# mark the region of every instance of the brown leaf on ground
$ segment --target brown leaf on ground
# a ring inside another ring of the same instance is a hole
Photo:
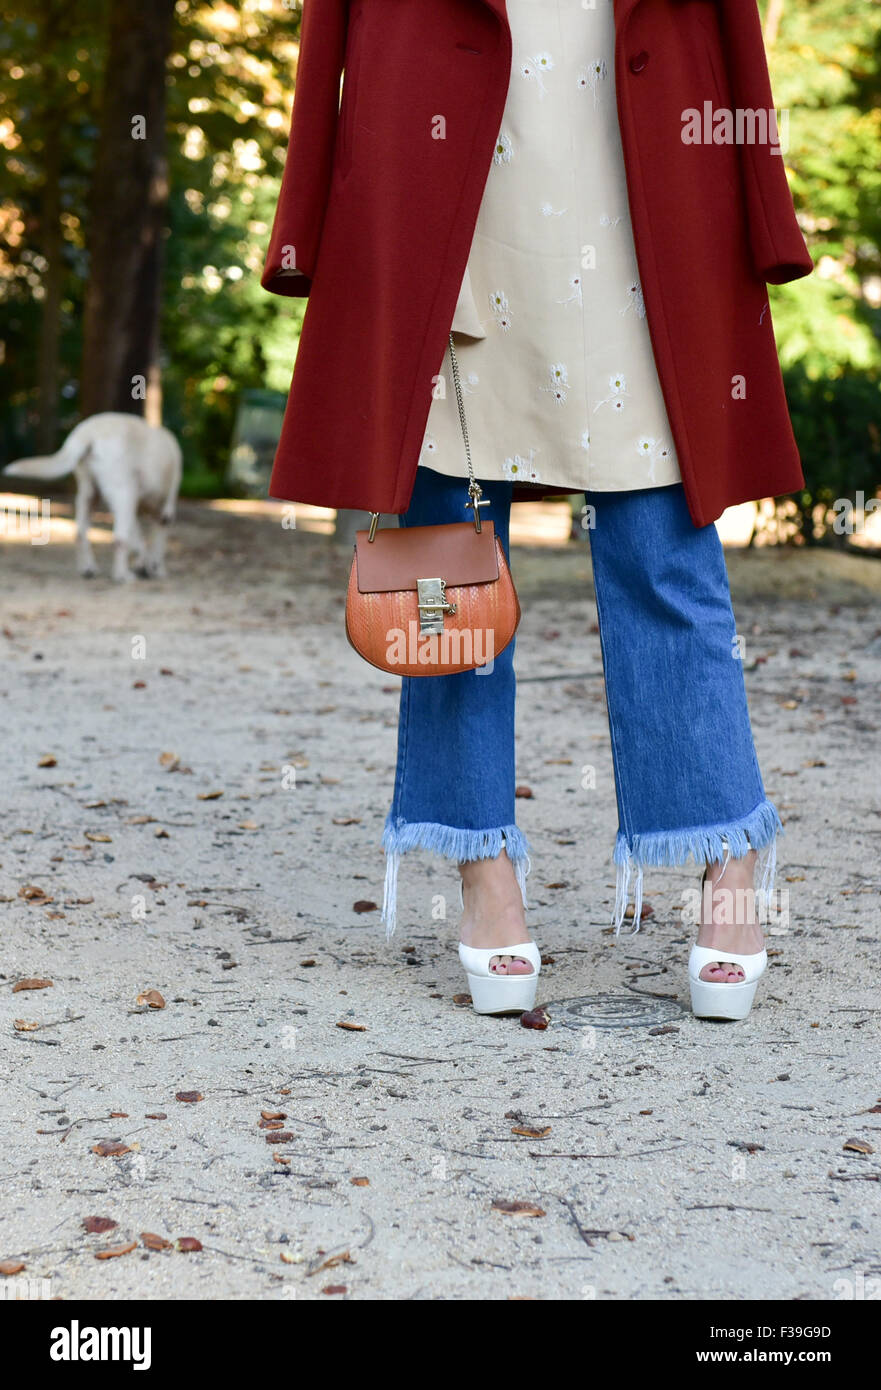
[[[283,1128],[283,1121],[279,1120],[269,1120],[261,1119],[258,1123],[258,1128],[266,1130],[266,1129],[276,1131]]]
[[[25,884],[20,887],[18,891],[18,896],[26,900],[40,903],[53,901],[53,898],[49,896],[43,888],[38,885],[30,884]]]
[[[85,1218],[82,1223],[84,1230],[88,1233],[102,1234],[116,1228],[118,1224],[116,1221],[110,1218],[94,1216]]]
[[[348,1031],[367,1031],[367,1026],[346,1021],[339,1021],[334,1025],[338,1028]]]
[[[350,1184],[356,1186],[362,1187],[365,1186],[369,1186],[369,1179],[364,1176],[359,1176],[350,1178]]]
[[[149,815],[143,814],[139,814],[126,819],[125,824],[130,825],[141,825],[151,823],[155,821],[155,818]]]
[[[84,838],[89,841],[97,843],[112,843],[112,836],[103,832],[99,832],[85,831]]]
[[[57,765],[57,758],[51,754],[43,754],[38,760],[37,767],[53,767]]]
[[[362,823],[360,817],[347,816],[345,817],[336,817],[332,818],[332,822],[334,825],[343,826]]]
[[[148,1250],[157,1251],[173,1249],[173,1244],[156,1233],[142,1232],[140,1237],[143,1244]]]
[[[548,1126],[538,1128],[526,1125],[516,1125],[511,1128],[512,1133],[533,1139],[539,1139],[547,1137],[551,1133],[552,1127]]]
[[[105,1260],[125,1255],[137,1248],[137,1241],[132,1241],[128,1244],[97,1251],[95,1253],[95,1258],[101,1260]]]
[[[202,1251],[203,1247],[201,1243],[197,1238],[191,1237],[183,1237],[178,1239],[177,1244],[178,1251],[185,1253],[193,1253]]]
[[[872,1145],[866,1141],[858,1138],[850,1138],[843,1144],[843,1150],[855,1152],[864,1155],[869,1155],[874,1153],[874,1149]]]
[[[40,978],[26,978],[18,981],[14,984],[12,992],[17,992],[31,990],[38,990],[53,986],[53,981],[48,979]]]
[[[180,1102],[189,1103],[195,1103],[203,1100],[203,1094],[197,1091],[180,1091],[175,1094],[175,1099]]]
[[[136,1005],[141,1006],[145,1005],[152,1009],[160,1010],[165,1008],[166,1004],[165,1000],[159,991],[155,989],[149,989],[139,994],[136,999]]]
[[[286,1112],[280,1111],[261,1110],[261,1119],[268,1121],[277,1120],[282,1121],[287,1118]]]
[[[120,1141],[100,1141],[96,1145],[92,1146],[92,1151],[100,1156],[106,1156],[119,1157],[127,1153],[135,1151],[134,1146],[130,1146]]]
[[[492,1202],[491,1209],[502,1214],[530,1217],[542,1217],[546,1215],[545,1210],[534,1204],[526,1201],[497,1199]]]
[[[158,761],[160,765],[168,771],[172,771],[179,765],[180,759],[179,755],[173,752],[168,751],[160,753]]]
[[[521,1026],[531,1029],[543,1030],[547,1029],[550,1018],[545,1008],[539,1006],[539,1008],[529,1011],[523,1013],[520,1020]]]
[[[109,1118],[128,1118],[128,1112],[121,1112],[115,1111],[109,1113]]]
[[[16,1275],[23,1271],[26,1267],[25,1263],[17,1260],[4,1260],[0,1262],[0,1276],[8,1277]]]
[[[19,1019],[13,1021],[13,1026],[16,1031],[25,1032],[30,1032],[37,1031],[41,1025],[37,1022]]]
[[[458,993],[453,996],[453,1003],[458,1007],[463,1007],[463,1006],[472,1004],[472,998],[470,993]]]
[[[167,1119],[167,1114],[164,1112],[153,1112],[145,1114],[144,1118],[151,1120],[163,1120]]]
[[[225,792],[221,789],[196,794],[199,800],[208,801],[221,798]]]
[[[515,790],[515,798],[526,799],[532,799],[534,795],[532,789],[527,785],[518,785]]]
[[[343,1285],[329,1285],[324,1287],[321,1292],[326,1295],[342,1295],[347,1293],[347,1286]]]
[[[285,1166],[290,1166],[291,1161],[290,1158],[277,1154],[273,1154],[272,1157],[275,1163]]]
[[[294,1136],[291,1131],[281,1130],[275,1130],[265,1135],[265,1139],[268,1144],[284,1143],[292,1141]]]
[[[349,1251],[347,1250],[329,1256],[312,1267],[307,1272],[310,1276],[327,1269],[334,1268],[341,1264],[348,1263],[354,1263]]]
[[[353,911],[360,914],[376,910],[378,905],[375,902],[367,900],[358,900],[353,905]]]

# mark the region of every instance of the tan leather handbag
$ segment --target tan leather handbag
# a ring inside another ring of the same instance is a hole
[[[349,642],[369,664],[402,677],[451,674],[489,665],[513,638],[520,619],[519,603],[501,543],[490,520],[481,524],[480,507],[489,505],[474,475],[455,350],[450,333],[450,356],[468,467],[468,500],[464,505],[473,509],[473,522],[376,529],[380,513],[371,513],[370,529],[357,532],[346,602],[346,631]]]

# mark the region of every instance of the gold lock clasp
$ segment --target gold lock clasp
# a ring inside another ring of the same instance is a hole
[[[417,589],[420,624],[420,633],[442,634],[444,630],[444,612],[453,614],[457,611],[456,605],[446,602],[445,581],[439,577],[417,579]]]

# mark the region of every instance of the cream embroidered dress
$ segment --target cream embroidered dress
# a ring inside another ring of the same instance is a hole
[[[599,0],[589,9],[574,0],[506,0],[513,43],[511,76],[503,119],[452,326],[476,475],[489,480],[509,479],[581,490],[631,490],[680,482],[680,474],[653,356],[633,244],[615,96],[613,0]],[[464,476],[467,471],[448,348],[442,368],[444,395],[432,399],[419,463],[443,473]]]

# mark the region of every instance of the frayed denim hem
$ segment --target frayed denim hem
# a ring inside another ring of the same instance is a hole
[[[408,822],[400,818],[395,819],[388,814],[382,838],[382,845],[386,855],[386,868],[381,921],[386,925],[386,939],[390,940],[395,930],[398,873],[401,855],[411,849],[425,849],[439,854],[456,863],[497,857],[504,848],[514,867],[524,904],[526,908],[526,877],[529,871],[528,841],[516,825],[482,830],[463,829],[435,823]]]
[[[692,827],[675,831],[635,835],[630,844],[622,831],[618,832],[613,858],[616,865],[616,899],[612,922],[619,936],[624,922],[634,873],[633,894],[634,902],[633,933],[640,929],[644,867],[673,867],[683,865],[692,857],[696,863],[727,862],[731,858],[743,858],[752,848],[758,851],[759,882],[756,892],[759,920],[766,920],[776,872],[776,836],[784,831],[776,807],[766,799],[746,816],[729,824],[706,827]]]

